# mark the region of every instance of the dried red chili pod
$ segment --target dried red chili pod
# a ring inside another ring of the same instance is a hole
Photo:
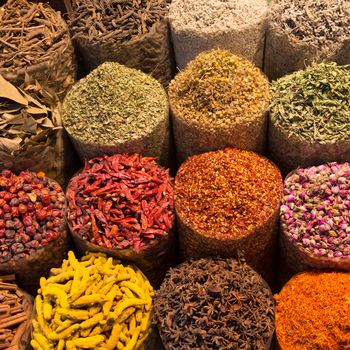
[[[174,205],[173,192],[173,179],[169,176],[169,172],[157,164],[154,158],[144,157],[138,154],[118,154],[111,156],[105,156],[92,159],[86,162],[84,169],[70,181],[66,194],[68,201],[67,220],[75,242],[80,250],[101,251],[113,256],[130,261],[138,265],[152,282],[157,285],[168,268],[171,260],[169,256],[173,246]]]
[[[0,217],[0,227],[5,230],[0,235],[0,273],[15,273],[19,284],[30,293],[35,294],[38,287],[40,277],[49,273],[50,268],[60,265],[68,246],[68,237],[64,214],[65,208],[65,199],[63,191],[57,183],[42,174],[37,174],[27,171],[21,172],[18,176],[7,169],[0,173],[0,192],[2,193]],[[56,209],[52,210],[52,205],[61,206],[60,210]],[[53,190],[56,197],[50,195]]]

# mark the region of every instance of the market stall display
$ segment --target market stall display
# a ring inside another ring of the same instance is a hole
[[[106,154],[125,153],[140,153],[146,156],[158,157],[162,163],[167,163],[169,146],[169,110],[167,98],[165,91],[155,79],[137,70],[112,62],[108,62],[101,65],[87,76],[74,85],[65,98],[63,105],[63,124],[74,144],[82,160]]]
[[[67,220],[79,251],[101,251],[118,258],[135,263],[146,275],[155,286],[159,285],[165,273],[172,262],[174,247],[174,234],[173,229],[174,221],[173,180],[169,175],[168,171],[159,166],[153,158],[143,157],[137,154],[129,155],[116,155],[92,159],[87,162],[83,171],[72,179],[67,189],[67,197],[68,203]]]
[[[200,54],[181,72],[174,78],[169,87],[169,98],[172,115],[177,155],[179,162],[184,161],[190,155],[219,149],[228,146],[255,151],[263,153],[265,149],[268,105],[270,101],[270,97],[268,80],[257,67],[247,60],[233,54],[226,50],[212,50]]]
[[[305,167],[334,161],[343,162],[350,160],[350,73],[349,66],[339,66],[335,62],[327,63],[313,64],[305,69],[279,79],[273,82],[271,88],[271,96],[269,134],[269,153],[271,157],[284,171],[288,172],[300,166]]]
[[[213,1],[199,0],[173,0],[169,9],[169,19],[176,60],[178,69],[182,69],[201,52],[216,48],[228,49],[235,53],[243,56],[256,64],[259,68],[263,69],[263,58],[268,7],[268,0],[217,0]]]
[[[81,260],[77,260],[74,254],[71,250],[66,261],[65,259],[60,269],[52,269],[49,279],[40,279],[40,288],[35,300],[35,316],[33,322],[33,330],[31,345],[35,350],[48,349],[116,349],[131,350],[140,348],[149,335],[151,328],[151,312],[154,290],[140,271],[131,266],[123,265],[118,261],[101,253],[88,253]]]
[[[60,265],[67,250],[67,230],[64,216],[65,208],[65,196],[60,186],[54,181],[48,178],[41,171],[37,174],[25,171],[17,175],[8,170],[3,170],[0,174],[0,274],[16,274],[16,280],[21,287],[32,294],[36,291],[41,276],[45,276],[51,268]]]
[[[282,256],[288,267],[294,272],[298,272],[309,269],[337,269],[350,271],[350,219],[349,215],[350,201],[350,163],[339,164],[332,163],[308,168],[301,168],[290,174],[284,182],[284,194],[280,210],[281,224],[281,236]]]
[[[33,301],[31,297],[16,286],[15,281],[15,275],[7,275],[5,276],[0,276],[0,349],[15,350],[27,350],[30,342],[30,328],[33,306]]]
[[[275,296],[276,302],[276,332],[280,350],[309,350],[313,349],[338,350],[343,350],[348,348],[350,343],[350,335],[349,331],[350,325],[350,305],[349,301],[350,295],[350,274],[338,272],[304,272],[293,277],[283,288],[279,295]]]
[[[191,350],[197,348],[209,350],[219,349],[226,350],[232,349],[233,345],[238,349],[271,349],[275,326],[275,315],[273,298],[267,283],[252,269],[245,263],[231,259],[224,260],[218,259],[201,259],[184,263],[170,270],[155,296],[154,309],[156,319],[164,345],[166,350]]]
[[[56,95],[51,91],[43,87],[37,82],[25,82],[21,87],[17,87],[6,80],[0,75],[0,170],[9,169],[17,173],[23,170],[43,171],[51,178],[59,182],[62,186],[66,185],[77,166],[77,157],[71,144],[62,126],[60,111],[60,104]]]
[[[276,241],[280,199],[282,195],[282,178],[278,168],[265,158],[252,152],[229,148],[224,150],[206,153],[190,157],[180,168],[175,179],[175,204],[180,242],[180,253],[183,259],[198,258],[211,256],[236,257],[239,251],[244,251],[246,261],[266,278],[270,280],[272,273],[272,266]]]
[[[172,49],[168,24],[168,6],[165,0],[116,1],[92,0],[66,0],[69,17],[68,23],[76,46],[83,59],[85,67],[90,71],[106,61],[113,61],[141,70],[159,80],[164,86],[168,85],[172,77],[173,64]]]
[[[42,85],[46,85],[56,92],[62,98],[67,90],[74,82],[76,78],[76,67],[73,46],[69,34],[68,28],[60,13],[52,9],[48,4],[36,3],[25,0],[8,0],[0,9],[0,74],[6,79],[16,84],[21,84],[26,80],[26,76],[29,75],[31,79],[39,81]]]
[[[273,80],[292,72],[301,69],[315,61],[325,60],[328,61],[334,61],[340,64],[350,64],[350,3],[346,0],[330,0],[326,1],[312,0],[281,0],[272,2],[270,10],[266,36],[266,45],[264,66],[264,70],[269,78]]]

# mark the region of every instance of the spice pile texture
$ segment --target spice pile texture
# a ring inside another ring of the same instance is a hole
[[[74,12],[72,17],[68,22],[74,38],[85,34],[89,41],[99,41],[101,42],[112,41],[121,43],[150,32],[154,24],[159,22],[167,16],[168,11],[166,2],[162,0],[119,1],[113,1],[109,3],[102,0],[74,0]]]
[[[286,171],[290,171],[300,166],[305,167],[334,161],[341,162],[347,161],[350,150],[350,73],[349,66],[339,66],[335,62],[329,63],[315,63],[303,70],[298,71],[290,75],[283,77],[272,83],[271,91],[272,95],[270,110],[271,127],[269,129],[269,147],[272,159]]]
[[[137,270],[130,266],[121,265],[119,261],[100,253],[88,253],[80,261],[76,259],[73,252],[69,252],[68,259],[64,260],[61,268],[51,270],[51,275],[48,279],[42,278],[40,282],[41,287],[35,300],[35,309],[36,313],[33,322],[34,329],[31,344],[35,350],[48,349],[84,349],[131,350],[138,349],[150,333],[151,313],[153,290],[147,279]]]
[[[64,126],[73,140],[82,158],[97,156],[107,150],[109,154],[127,152],[125,153],[137,152],[160,157],[167,136],[168,120],[168,104],[166,94],[163,88],[156,80],[140,71],[126,67],[117,63],[108,62],[101,65],[72,87],[64,100],[62,117]]]
[[[25,350],[23,343],[29,343],[29,334],[32,311],[32,301],[29,296],[25,294],[14,284],[15,276],[13,275],[6,276],[0,276],[0,348],[10,350]]]
[[[332,0],[328,1],[310,0],[283,0],[274,4],[271,14],[271,20],[280,26],[281,29],[296,40],[305,42],[310,45],[321,47],[325,46],[331,46],[338,42],[350,37],[350,5],[348,1],[344,0]]]
[[[169,9],[169,18],[175,51],[177,66],[182,69],[201,52],[215,48],[229,49],[233,52],[239,54],[253,61],[260,67],[262,66],[265,28],[268,8],[268,4],[266,0],[213,0],[209,2],[205,0],[173,0]]]
[[[248,61],[225,50],[212,50],[201,54],[176,76],[169,86],[169,95],[174,121],[175,138],[179,159],[183,160],[193,154],[230,146],[252,150],[260,150],[264,148],[266,125],[266,112],[270,99],[268,80],[264,76],[258,68]]]
[[[131,248],[135,250],[141,250],[154,242],[164,239],[174,224],[173,182],[168,172],[157,164],[153,158],[143,157],[137,154],[131,155],[118,155],[93,159],[87,162],[83,171],[72,179],[67,190],[68,208],[68,219],[72,232],[77,234],[86,240],[103,247],[116,249]]]
[[[305,169],[301,168],[292,173],[285,181],[284,190],[284,195],[280,211],[282,232],[285,239],[292,244],[293,248],[305,253],[322,257],[331,258],[350,259],[350,220],[349,216],[350,200],[350,163],[341,164],[331,163]]]
[[[26,0],[7,0],[0,10],[0,73],[4,78],[18,83],[23,82],[26,78],[24,73],[28,73],[34,80],[47,84],[58,93],[63,93],[74,82],[76,74],[76,67],[74,63],[74,50],[70,39],[68,27],[62,18],[59,12],[53,10],[48,4],[38,3],[37,4]]]
[[[52,180],[46,177],[44,173],[39,173],[35,174],[27,171],[21,172],[18,176],[8,170],[3,170],[0,174],[0,263],[5,263],[13,259],[18,260],[34,253],[39,249],[48,245],[50,241],[55,241],[61,234],[65,226],[64,212],[65,210],[65,197],[60,186]]]
[[[170,270],[160,289],[156,292],[154,309],[161,336],[166,349],[171,350],[210,349],[223,350],[235,348],[240,349],[268,349],[275,329],[274,320],[274,305],[271,292],[267,284],[257,273],[244,263],[231,259],[224,260],[203,259],[184,263],[177,267]]]
[[[279,295],[275,296],[276,302],[276,331],[279,344],[282,350],[312,350],[316,349],[329,350],[344,350],[349,348],[350,340],[350,320],[349,316],[350,312],[350,274],[346,273],[336,272],[319,273],[313,272],[305,272],[294,277],[286,284]]]
[[[259,266],[261,258],[267,253],[268,248],[273,242],[277,226],[279,203],[282,196],[282,178],[278,168],[264,158],[251,152],[230,148],[223,150],[201,154],[191,157],[180,167],[175,180],[175,206],[178,219],[180,239],[183,255],[188,258],[218,255],[229,257],[236,254],[238,250],[245,250],[247,262],[260,271],[264,266]]]

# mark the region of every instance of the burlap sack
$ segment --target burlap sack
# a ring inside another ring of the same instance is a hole
[[[62,225],[60,236],[56,239],[50,242],[44,247],[31,254],[19,259],[13,259],[6,263],[0,264],[0,274],[15,274],[18,285],[26,291],[33,295],[36,295],[39,284],[40,277],[48,277],[51,268],[60,266],[68,250],[68,232],[66,224]]]
[[[230,50],[235,54],[241,55],[251,61],[258,67],[262,69],[265,44],[265,34],[267,22],[268,5],[265,1],[265,8],[260,12],[258,17],[253,18],[250,13],[246,13],[246,22],[242,25],[237,26],[236,24],[231,22],[234,17],[229,13],[226,14],[228,18],[226,25],[219,29],[207,27],[203,29],[196,26],[194,18],[192,25],[188,25],[184,26],[179,20],[180,13],[178,7],[183,6],[182,3],[189,0],[178,0],[171,3],[169,11],[169,20],[176,61],[177,68],[181,70],[201,52],[217,48]]]
[[[274,273],[274,261],[277,242],[277,234],[279,211],[279,204],[275,211],[264,224],[257,228],[248,235],[240,237],[225,236],[221,238],[213,238],[202,234],[191,228],[191,223],[189,219],[183,217],[177,212],[177,218],[180,247],[180,257],[182,261],[207,257],[212,257],[219,256],[223,258],[236,258],[242,252],[247,263],[255,270],[265,278],[271,284]]]
[[[283,31],[279,25],[271,20],[271,14],[267,26],[265,50],[264,71],[271,81],[293,72],[304,68],[311,63],[324,60],[327,61],[333,61],[341,65],[350,64],[350,37],[338,42],[335,42],[332,47],[323,46],[321,49],[309,43],[299,41]],[[273,12],[273,6],[269,11]]]
[[[54,38],[56,35],[58,41],[52,44],[52,46],[45,51],[50,51],[50,55],[43,60],[39,54],[39,60],[37,64],[28,65],[24,68],[16,69],[12,67],[7,68],[0,65],[0,74],[6,79],[20,86],[25,80],[27,75],[56,92],[60,98],[63,98],[69,87],[73,84],[76,79],[77,69],[75,62],[74,48],[70,38],[68,27],[59,12],[54,11],[48,4],[40,4],[37,6],[43,6],[45,10],[53,14],[53,18],[55,18],[55,24],[61,28],[60,33],[52,33]],[[22,5],[15,2],[19,0],[11,0],[11,4],[8,0],[7,7],[9,12],[13,6],[13,11],[16,11],[16,8],[26,5],[29,9],[33,5],[25,0],[21,0]],[[22,31],[23,40],[28,40],[24,31]],[[31,54],[36,55],[35,47],[33,46],[34,53]],[[5,21],[2,25],[6,26]],[[1,31],[1,23],[0,25],[0,33]]]
[[[342,163],[349,160],[350,148],[350,141],[340,141],[333,143],[323,143],[317,142],[311,143],[300,139],[293,135],[288,135],[282,128],[275,125],[270,118],[268,144],[270,158],[281,168],[283,173],[285,174],[299,167],[307,167],[322,164],[328,162],[337,162]]]
[[[129,41],[121,43],[117,43],[114,39],[114,32],[108,33],[108,38],[102,41],[97,38],[89,38],[83,31],[74,34],[73,41],[77,49],[77,51],[81,56],[85,67],[88,73],[101,64],[107,61],[114,61],[132,68],[139,69],[155,78],[163,84],[166,88],[173,76],[174,67],[168,20],[167,18],[155,24],[148,33],[135,37]],[[74,11],[74,0],[65,0],[70,20],[75,20]],[[116,34],[120,31],[120,27],[114,30]]]
[[[241,149],[248,150],[263,154],[265,153],[266,143],[267,124],[268,112],[264,111],[250,123],[242,122],[241,124],[230,127],[219,127],[214,125],[209,129],[198,123],[185,120],[177,111],[175,107],[170,102],[170,107],[176,146],[176,153],[178,162],[181,163],[186,160],[189,156],[210,151],[221,149],[229,146]]]
[[[168,166],[171,147],[170,129],[169,120],[169,106],[164,111],[163,115],[159,117],[159,122],[149,134],[137,138],[131,139],[127,142],[123,143],[115,143],[114,145],[98,144],[94,144],[85,142],[68,132],[70,138],[80,158],[83,162],[87,159],[90,159],[98,156],[128,153],[138,153],[147,156],[155,157],[158,159],[158,163],[164,166]],[[163,96],[166,100],[166,95]]]

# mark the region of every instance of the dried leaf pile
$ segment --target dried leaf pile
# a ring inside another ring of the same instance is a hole
[[[101,42],[112,41],[119,43],[128,41],[133,38],[150,32],[154,24],[161,21],[167,14],[168,10],[166,1],[162,0],[139,0],[135,1],[115,0],[74,0],[74,10],[70,15],[70,19],[68,23],[73,34],[73,39],[82,36],[86,36],[90,42],[95,41]]]
[[[272,122],[277,128],[281,128],[290,136],[313,143],[317,142],[322,143],[332,143],[337,141],[350,139],[350,73],[349,66],[339,66],[335,63],[326,63],[314,64],[305,69],[284,77],[272,83],[272,99],[270,113]]]
[[[187,262],[175,268],[171,269],[155,297],[155,313],[164,345],[168,350],[213,349],[217,350],[246,349],[267,349],[274,331],[274,304],[270,289],[260,276],[246,264],[232,259],[223,260],[219,259],[203,259]]]
[[[350,2],[347,0],[329,0],[325,1],[319,0],[283,0],[275,3],[271,15],[271,21],[275,22],[286,33],[297,40],[314,45],[319,47],[326,46],[338,45],[338,42],[350,37]]]
[[[0,75],[0,157],[3,153],[7,155],[16,156],[25,151],[36,146],[45,145],[56,130],[61,129],[61,122],[58,110],[57,100],[54,95],[43,89],[39,83],[23,85],[20,89],[16,87],[7,81]]]
[[[41,3],[33,3],[26,0],[8,0],[6,4],[0,8],[0,73],[8,79],[12,81],[22,82],[26,73],[33,75],[40,81],[46,80],[51,87],[55,86],[60,92],[73,82],[75,75],[75,67],[73,63],[73,48],[69,36],[68,28],[59,13],[53,10],[49,5]]]

